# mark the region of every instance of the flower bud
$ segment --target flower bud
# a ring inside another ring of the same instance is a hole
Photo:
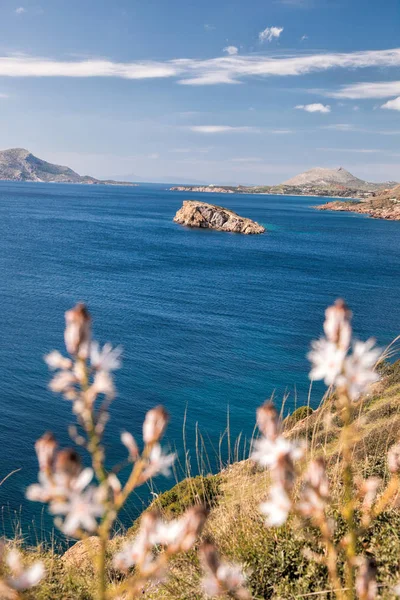
[[[36,441],[35,445],[35,449],[38,459],[40,471],[48,472],[52,470],[55,455],[58,444],[54,436],[51,432],[46,432],[43,436]]]
[[[208,512],[204,505],[196,505],[187,510],[184,516],[185,522],[185,526],[183,530],[181,539],[179,541],[179,551],[187,552],[194,544],[198,536],[201,532],[207,519]]]
[[[377,595],[377,589],[376,574],[377,570],[375,562],[373,559],[364,557],[359,557],[359,570],[356,578],[355,585],[358,600],[374,600]]]
[[[351,341],[352,329],[350,325],[352,314],[343,299],[337,299],[334,304],[326,309],[325,314],[324,331],[328,340],[336,345],[343,350],[348,350]]]
[[[390,448],[388,452],[388,466],[391,473],[397,473],[400,469],[400,443],[397,443]]]
[[[76,478],[81,471],[81,459],[79,455],[75,450],[71,449],[65,449],[58,452],[55,460],[54,471],[59,474],[65,475],[69,478]]]
[[[263,435],[269,439],[274,440],[277,436],[279,432],[279,416],[277,411],[273,403],[267,400],[262,406],[257,409],[257,424],[259,428]]]
[[[163,406],[159,405],[153,409],[149,410],[146,415],[143,425],[143,439],[146,444],[152,444],[159,441],[163,435],[167,426],[169,420],[169,416]]]
[[[91,332],[91,317],[84,303],[78,303],[75,307],[65,312],[66,326],[64,336],[66,348],[71,355],[76,355],[80,358],[86,359],[88,357],[89,351]]]
[[[121,441],[123,445],[127,448],[131,459],[133,460],[137,460],[139,453],[138,447],[134,438],[129,432],[126,431],[121,434]]]

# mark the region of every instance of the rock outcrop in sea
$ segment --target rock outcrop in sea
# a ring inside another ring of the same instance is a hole
[[[179,209],[174,218],[174,222],[187,226],[197,228],[208,228],[222,231],[246,234],[247,235],[265,233],[265,228],[253,220],[240,216],[229,209],[203,202],[188,200],[183,202],[183,206]]]

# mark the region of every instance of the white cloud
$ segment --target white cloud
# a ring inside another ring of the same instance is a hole
[[[107,60],[93,59],[70,61],[61,61],[23,56],[10,56],[0,57],[0,76],[17,77],[109,77],[138,80],[140,79],[177,78],[179,83],[189,85],[233,84],[240,83],[246,78],[276,76],[298,76],[310,73],[327,71],[335,68],[350,69],[370,67],[379,67],[400,66],[400,48],[397,49],[348,53],[315,54],[276,58],[260,55],[233,55],[202,60],[180,58],[168,61],[149,61],[122,63]],[[390,90],[380,91],[380,97],[400,95],[400,82],[379,85],[391,86]],[[344,89],[340,93],[344,93]]]
[[[238,53],[238,48],[235,46],[231,45],[224,48],[223,47],[223,51],[227,53],[227,54],[232,56],[233,55],[237,55]]]
[[[232,132],[249,133],[259,133],[260,129],[252,127],[229,126],[211,125],[203,125],[199,126],[192,126],[188,128],[194,132],[207,134],[226,133]]]
[[[274,38],[278,39],[283,31],[283,27],[278,27],[272,26],[274,27],[268,27],[259,33],[259,39],[262,44],[265,41],[271,42]]]
[[[316,113],[314,112],[323,113],[330,113],[332,108],[328,105],[324,105],[320,103],[314,103],[312,104],[302,105],[298,105],[294,108],[298,109],[303,110],[310,113]]]
[[[300,39],[300,41],[304,41],[308,39],[308,35],[304,34]]]
[[[325,94],[337,98],[360,99],[366,99],[383,98],[393,96],[400,94],[400,81],[393,81],[389,82],[370,82],[358,83],[344,86],[338,91]]]
[[[19,15],[20,15],[26,12],[26,9],[23,7],[18,7],[15,11],[16,14]]]
[[[206,23],[208,24],[204,24],[204,29],[207,31],[212,31],[216,29],[214,25],[210,24]]]
[[[400,97],[398,97],[394,99],[387,102],[380,107],[384,109],[389,109],[393,110],[400,111]]]
[[[9,97],[8,95],[4,93],[0,93],[0,99],[5,99]]]

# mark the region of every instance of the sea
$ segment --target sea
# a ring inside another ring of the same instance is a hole
[[[63,351],[64,312],[78,301],[85,301],[92,315],[95,339],[123,346],[123,368],[115,373],[118,396],[113,403],[105,438],[108,466],[112,466],[126,457],[118,437],[126,429],[140,441],[144,413],[155,405],[164,404],[171,418],[164,445],[178,453],[176,471],[171,479],[160,478],[134,496],[121,517],[122,526],[129,526],[152,496],[186,475],[215,471],[229,461],[247,456],[254,429],[256,407],[272,395],[284,416],[305,403],[316,409],[326,389],[320,383],[310,386],[307,354],[311,341],[321,335],[324,309],[338,297],[344,297],[353,311],[355,333],[361,340],[373,336],[383,348],[400,334],[400,223],[369,218],[363,215],[317,211],[313,207],[325,200],[312,197],[189,193],[169,191],[169,184],[143,184],[133,187],[0,182],[0,482],[0,532],[9,535],[19,529],[26,539],[44,541],[52,524],[43,506],[24,499],[25,488],[37,478],[37,464],[33,446],[36,439],[47,430],[53,431],[63,446],[71,446],[67,428],[73,421],[70,402],[48,391],[49,374],[42,357],[54,348]],[[225,206],[266,226],[265,235],[249,236],[183,227],[172,222],[184,199],[198,199]]]

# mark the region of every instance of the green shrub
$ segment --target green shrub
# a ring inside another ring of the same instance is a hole
[[[180,482],[171,489],[159,495],[153,502],[150,508],[159,508],[164,515],[168,518],[177,517],[182,514],[188,508],[196,504],[203,504],[209,509],[216,506],[220,492],[220,483],[221,479],[219,475],[210,475],[206,476],[199,476],[186,479]]]
[[[284,420],[284,426],[285,430],[291,429],[295,424],[309,416],[313,413],[313,409],[309,406],[304,406],[299,407],[291,414]]]

